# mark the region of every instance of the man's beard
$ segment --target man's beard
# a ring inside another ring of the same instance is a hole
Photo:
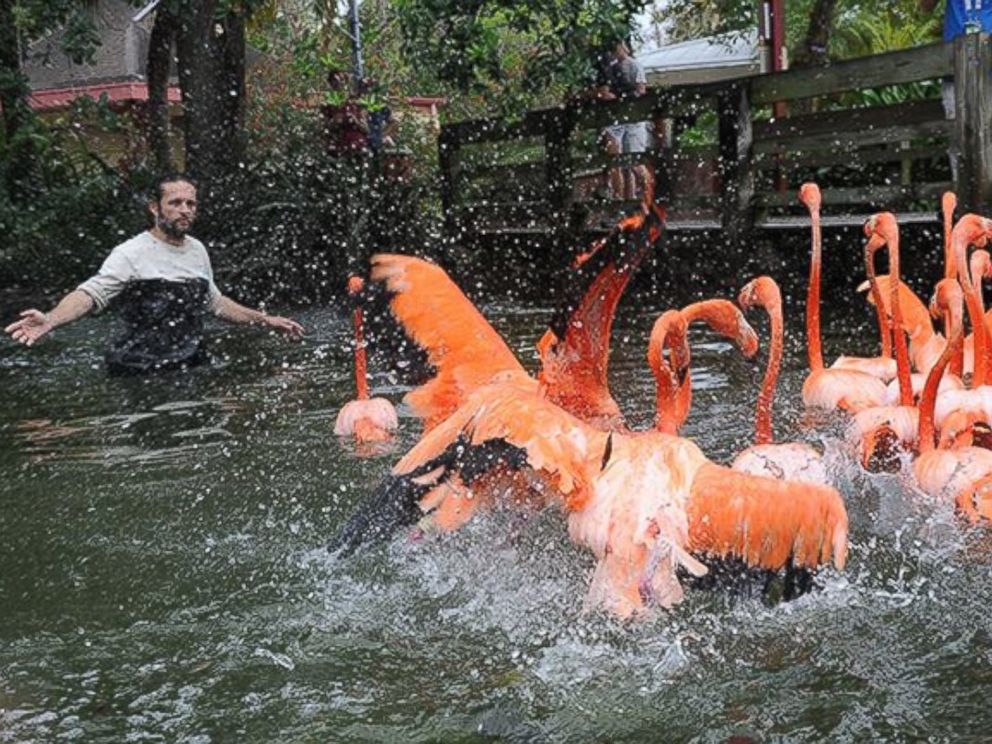
[[[178,220],[170,220],[159,215],[156,219],[156,223],[159,229],[166,235],[171,238],[179,240],[184,238],[188,231],[191,221],[189,221],[185,227],[180,225]]]

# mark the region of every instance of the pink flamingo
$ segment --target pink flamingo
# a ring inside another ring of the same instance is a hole
[[[737,455],[731,466],[734,470],[786,480],[829,485],[829,478],[821,454],[808,444],[797,442],[773,444],[772,407],[783,355],[784,329],[781,295],[778,285],[769,276],[761,276],[747,283],[740,292],[738,302],[745,312],[756,306],[763,307],[769,316],[771,337],[766,371],[757,402],[755,429],[755,444]]]
[[[899,298],[899,238],[897,221],[892,213],[884,212],[875,215],[865,223],[865,234],[869,239],[865,249],[866,261],[883,245],[887,245],[890,262],[890,277],[896,278],[888,284],[890,294],[891,328],[895,351],[899,392],[898,405],[887,404],[863,409],[855,414],[847,435],[859,448],[863,465],[869,469],[898,466],[897,451],[914,448],[918,426],[918,412],[914,404],[910,372],[910,363]],[[869,271],[870,281],[874,282],[874,271]]]
[[[880,379],[859,369],[824,368],[820,331],[820,282],[822,255],[820,220],[821,194],[815,183],[806,183],[800,188],[799,198],[810,211],[812,226],[812,252],[806,311],[808,355],[810,372],[804,383],[802,392],[804,404],[808,407],[831,409],[839,408],[851,412],[882,403],[885,395],[885,385]]]
[[[348,281],[348,292],[355,302],[355,307],[353,315],[355,342],[354,364],[357,398],[347,403],[338,414],[334,429],[335,434],[341,436],[354,436],[356,440],[365,442],[389,440],[398,427],[398,420],[395,408],[387,399],[379,397],[370,398],[366,374],[367,366],[365,344],[363,336],[363,313],[358,297],[364,286],[363,280],[357,276],[351,276]]]
[[[950,449],[935,449],[934,412],[937,388],[940,378],[951,358],[963,345],[961,330],[952,335],[951,340],[930,372],[920,405],[919,436],[920,455],[913,464],[914,476],[921,490],[932,496],[953,500],[957,508],[972,521],[992,519],[992,451],[984,448],[967,446]]]

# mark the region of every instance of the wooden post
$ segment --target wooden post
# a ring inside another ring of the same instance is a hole
[[[548,114],[548,119],[545,124],[545,170],[546,200],[551,213],[549,219],[551,225],[563,225],[567,223],[572,200],[571,141],[575,123],[573,111],[570,107],[563,107]]]
[[[456,138],[454,129],[443,126],[439,135],[438,144],[439,165],[441,178],[440,189],[440,195],[443,215],[444,231],[447,237],[454,238],[457,234],[458,227],[455,217],[455,200],[457,184],[457,175],[456,170],[459,143]]]
[[[719,170],[721,177],[721,223],[727,240],[737,241],[748,237],[753,227],[754,173],[752,166],[751,148],[753,139],[752,122],[747,81],[741,81],[728,86],[718,94]]]
[[[992,177],[992,83],[989,76],[992,71],[992,50],[989,33],[959,36],[954,43],[954,71],[955,119],[952,137],[951,158],[957,156],[959,165],[957,191],[962,210],[985,214],[990,207],[990,181]]]

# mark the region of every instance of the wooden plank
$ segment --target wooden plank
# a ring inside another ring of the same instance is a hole
[[[811,136],[798,135],[755,142],[753,147],[755,154],[772,153],[792,151],[797,152],[808,152],[820,149],[830,149],[840,151],[853,151],[863,147],[928,137],[947,137],[951,127],[949,121],[936,121],[928,123],[907,126],[895,125],[860,131],[841,132]]]
[[[546,191],[545,196],[559,221],[564,225],[572,195],[571,139],[574,128],[574,111],[566,109],[561,111],[552,125],[548,128],[545,139],[545,179]]]
[[[459,169],[459,175],[463,181],[471,181],[481,179],[511,180],[524,179],[530,181],[538,179],[543,183],[545,175],[545,160],[511,164],[479,165],[462,165]]]
[[[571,159],[572,168],[582,168],[585,175],[590,175],[596,173],[601,173],[608,168],[617,167],[627,167],[640,164],[649,164],[654,162],[655,155],[652,149],[642,153],[629,153],[613,156],[603,153],[587,157],[576,157]]]
[[[840,92],[933,79],[953,74],[953,44],[941,42],[925,46],[834,63],[825,68],[801,69],[751,78],[751,99],[754,106],[780,101],[786,101]]]
[[[823,203],[827,205],[840,204],[860,204],[890,210],[895,203],[919,200],[934,200],[935,207],[941,195],[952,187],[949,181],[914,184],[908,186],[894,185],[874,185],[854,187],[830,188],[822,190]],[[787,191],[764,191],[757,194],[756,201],[760,206],[773,207],[796,206],[798,202],[795,189]]]
[[[870,164],[931,159],[947,156],[947,147],[940,145],[924,147],[904,147],[898,145],[879,149],[861,149],[853,151],[830,149],[815,150],[807,152],[786,152],[775,155],[771,153],[757,153],[754,162],[756,170],[761,171],[776,168],[794,168],[810,166],[822,166],[843,165],[854,167]]]
[[[754,138],[756,142],[785,138],[808,137],[845,132],[871,130],[897,123],[902,126],[942,121],[946,119],[941,101],[934,99],[893,105],[841,110],[756,122],[754,126]]]
[[[756,221],[756,228],[775,230],[797,229],[810,230],[810,219],[808,215],[777,215],[763,218]],[[822,227],[857,227],[862,225],[875,213],[852,213],[839,215],[821,215],[821,223]],[[915,224],[940,224],[937,210],[925,212],[895,212],[898,223],[902,225]]]
[[[754,175],[751,152],[753,138],[752,119],[747,86],[742,84],[728,87],[720,97],[719,110],[719,170],[722,182],[721,197],[721,219],[729,241],[747,240],[753,223]]]
[[[514,121],[493,118],[470,120],[443,125],[441,132],[454,141],[462,145],[515,139],[538,136],[543,137],[549,122],[553,121],[560,108],[534,110],[527,113],[522,120]]]
[[[955,40],[955,113],[953,141],[955,151],[965,157],[960,158],[958,193],[962,210],[984,214],[990,206],[992,171],[992,83],[989,78],[989,72],[992,68],[992,53],[989,34],[969,34]],[[984,75],[975,73],[984,70]]]

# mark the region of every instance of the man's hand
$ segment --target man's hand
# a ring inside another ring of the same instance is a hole
[[[47,314],[35,309],[29,309],[21,312],[19,320],[11,324],[4,329],[13,339],[30,347],[37,341],[51,331],[54,327]]]
[[[299,340],[304,335],[304,330],[302,326],[294,320],[280,316],[273,316],[265,315],[263,322],[269,327],[279,331],[294,340]]]

